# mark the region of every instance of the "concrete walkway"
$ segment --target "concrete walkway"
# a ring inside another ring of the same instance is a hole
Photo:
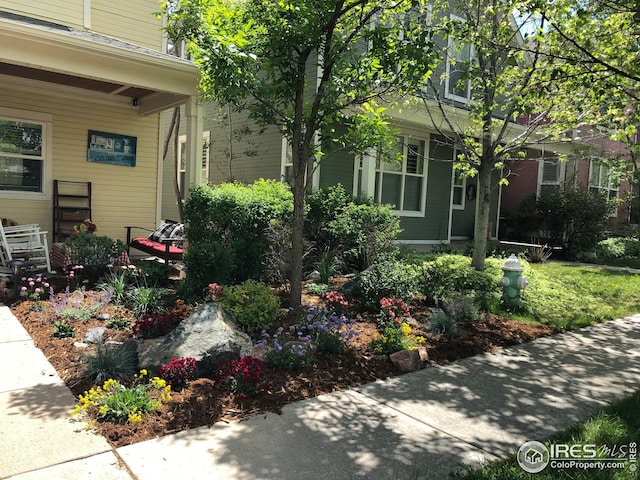
[[[285,406],[281,415],[267,413],[236,423],[220,423],[113,450],[103,438],[84,430],[82,424],[70,421],[69,412],[76,401],[7,307],[0,307],[0,478],[27,479],[205,479],[392,479],[446,478],[450,472],[508,455],[528,440],[542,440],[611,401],[640,388],[640,314],[459,361],[444,367],[435,367],[346,391],[330,394]]]

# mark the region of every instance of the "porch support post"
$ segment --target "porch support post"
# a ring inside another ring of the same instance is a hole
[[[360,192],[359,193],[367,197],[374,197],[375,193],[375,180],[377,151],[370,147],[362,158],[362,171]]]
[[[186,125],[186,134],[187,138],[186,147],[185,177],[188,190],[203,183],[201,176],[202,170],[201,166],[203,147],[203,114],[204,110],[203,106],[196,96],[191,96],[186,103],[185,109]],[[189,197],[189,191],[187,191],[185,198]]]

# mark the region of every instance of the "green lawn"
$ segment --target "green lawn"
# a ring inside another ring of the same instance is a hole
[[[623,399],[596,413],[583,423],[578,424],[555,436],[545,443],[548,448],[550,444],[559,444],[580,445],[591,444],[599,448],[605,445],[610,447],[614,445],[627,447],[633,442],[640,445],[640,389],[632,395]],[[560,479],[583,480],[630,480],[640,478],[636,469],[640,467],[640,458],[635,465],[627,461],[624,469],[605,469],[601,470],[569,468],[565,469],[554,469],[548,466],[541,472],[534,474],[527,473],[518,465],[515,452],[512,456],[506,460],[491,463],[480,469],[462,473],[455,476],[456,480],[543,480]]]
[[[554,325],[562,329],[571,329],[583,327],[598,322],[640,313],[640,275],[594,267],[571,266],[552,262],[541,264],[529,264],[524,272],[529,278],[530,284],[524,293],[521,311],[511,315],[522,320]]]

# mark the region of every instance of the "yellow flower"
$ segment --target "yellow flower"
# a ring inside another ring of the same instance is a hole
[[[131,423],[138,423],[142,422],[142,417],[141,413],[134,409],[128,416],[128,421]]]
[[[99,407],[99,415],[103,415],[102,416],[106,415],[108,411],[108,407],[105,405],[103,405]]]
[[[158,389],[162,389],[167,385],[165,380],[158,377],[153,377],[150,381],[151,385],[155,388]]]
[[[106,392],[111,392],[120,387],[120,383],[117,381],[113,379],[108,379],[104,384],[102,389]]]
[[[145,376],[149,374],[148,373],[146,369],[144,369],[140,370],[140,372],[141,376]]]
[[[167,385],[164,389],[161,396],[161,400],[166,403],[168,403],[172,401],[171,392],[171,386]]]
[[[401,325],[401,330],[404,335],[409,335],[411,332],[411,328],[408,323],[404,322]]]

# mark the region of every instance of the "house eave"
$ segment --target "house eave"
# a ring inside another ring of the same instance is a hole
[[[28,78],[56,83],[60,81],[45,78],[50,71],[59,78],[65,77],[93,80],[107,86],[109,95],[122,96],[138,90],[144,93],[136,102],[142,114],[150,113],[184,102],[188,97],[197,95],[198,77],[197,67],[190,62],[132,45],[128,49],[126,44],[114,40],[112,45],[108,44],[109,37],[99,36],[107,42],[89,41],[81,36],[76,36],[65,30],[57,31],[8,20],[0,16],[0,59],[7,69],[20,70],[20,74]],[[145,103],[149,103],[149,108],[145,109]],[[145,102],[146,94],[151,97]],[[40,71],[42,78],[37,78]],[[15,47],[19,41],[20,48]]]

